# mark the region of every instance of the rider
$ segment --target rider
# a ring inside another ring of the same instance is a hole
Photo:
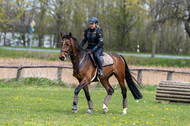
[[[87,50],[91,50],[87,53],[89,54],[93,52],[94,57],[97,64],[98,64],[99,70],[99,74],[100,76],[104,76],[103,74],[102,67],[102,63],[100,59],[100,56],[103,52],[104,51],[103,46],[103,33],[102,29],[98,26],[98,20],[96,17],[92,17],[88,20],[88,24],[91,26],[85,30],[84,33],[83,39],[80,45],[81,45],[82,48],[85,44],[87,40],[88,41],[88,45]]]

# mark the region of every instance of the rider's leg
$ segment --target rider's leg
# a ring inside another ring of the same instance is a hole
[[[103,48],[97,48],[99,49],[95,50],[93,54],[94,54],[94,56],[95,60],[98,65],[100,72],[99,70],[99,75],[102,76],[103,76],[102,66],[102,62],[101,61],[100,56],[103,52]]]

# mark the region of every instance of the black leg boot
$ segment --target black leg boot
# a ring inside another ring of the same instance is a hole
[[[104,76],[103,71],[102,69],[99,69],[99,76],[103,77]]]
[[[103,77],[104,76],[102,68],[102,63],[99,57],[97,60],[97,62],[99,69],[99,76]]]

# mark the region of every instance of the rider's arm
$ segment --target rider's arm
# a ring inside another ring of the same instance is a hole
[[[98,44],[91,50],[92,52],[96,50],[98,48],[103,46],[103,33],[101,29],[100,28],[97,32]]]
[[[80,45],[82,48],[84,46],[87,40],[86,33],[86,31],[84,31],[83,39]]]
[[[97,38],[98,36],[98,41],[99,41],[97,45],[96,44],[97,48],[104,46],[103,45],[103,33],[102,29],[99,29],[98,31]]]

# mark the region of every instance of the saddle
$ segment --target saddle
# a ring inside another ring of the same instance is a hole
[[[102,63],[102,67],[109,66],[109,65],[113,65],[114,63],[113,59],[112,58],[109,54],[110,53],[103,53],[100,57]],[[96,63],[92,52],[90,55],[90,56],[93,63],[96,68],[96,70],[94,76],[91,80],[91,82],[97,82],[99,80],[98,76],[98,72],[97,63]]]
[[[107,53],[103,53],[100,57],[100,59],[102,63],[102,67],[109,66],[109,65],[113,65],[114,63],[114,62],[111,56]],[[97,67],[97,63],[96,63],[92,52],[90,55],[90,56],[93,63],[95,67]]]

